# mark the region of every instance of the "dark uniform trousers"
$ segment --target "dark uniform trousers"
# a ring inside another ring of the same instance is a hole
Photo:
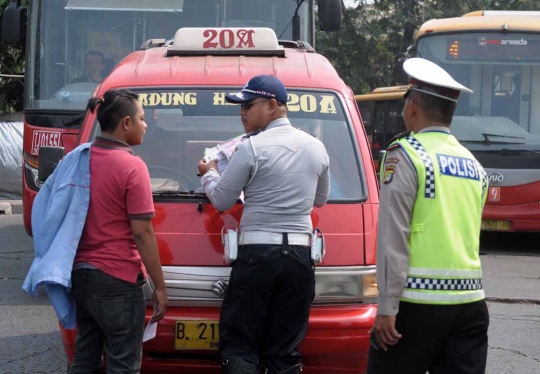
[[[399,312],[396,318],[396,330],[403,336],[396,345],[390,346],[386,352],[381,349],[376,349],[372,342],[369,354],[367,374],[424,374],[428,372],[432,374],[485,374],[488,345],[488,338],[489,314],[485,300],[476,302],[457,305],[430,305],[401,302]]]
[[[220,321],[219,350],[224,364],[230,359],[240,359],[254,365],[264,365],[269,373],[293,372],[293,367],[299,364],[301,357],[297,350],[307,331],[309,312],[315,294],[315,267],[311,259],[310,248],[306,246],[289,245],[284,233],[283,245],[254,244],[240,246],[237,260],[233,264],[229,285],[224,296]]]

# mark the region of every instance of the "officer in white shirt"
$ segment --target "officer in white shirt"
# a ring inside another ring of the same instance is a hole
[[[310,251],[312,226],[311,215],[312,208],[324,206],[329,196],[329,157],[322,142],[310,135],[293,127],[287,118],[287,92],[281,81],[274,76],[262,75],[252,78],[240,92],[226,97],[228,102],[240,104],[240,115],[246,133],[258,133],[241,143],[220,178],[215,161],[199,163],[199,174],[203,176],[201,182],[208,197],[218,211],[225,211],[234,206],[243,190],[245,201],[240,227],[238,259],[233,262],[230,282],[223,303],[220,321],[220,338],[219,348],[224,373],[245,374],[257,374],[259,365],[264,366],[268,373],[301,373],[301,356],[296,349],[306,335],[310,307],[314,296],[315,268]]]

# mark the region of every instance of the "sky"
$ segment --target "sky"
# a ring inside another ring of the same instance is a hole
[[[345,7],[346,6],[350,6],[354,5],[355,1],[356,0],[344,0]],[[366,2],[371,3],[373,2],[373,0],[369,0]]]

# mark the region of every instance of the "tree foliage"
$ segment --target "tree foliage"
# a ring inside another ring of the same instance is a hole
[[[485,9],[494,10],[540,10],[540,1],[536,0],[373,0],[368,4],[367,0],[356,0],[353,7],[344,8],[343,25],[341,32],[331,33],[317,32],[316,39],[317,51],[327,57],[347,84],[357,93],[366,93],[377,87],[393,85],[393,70],[398,59],[412,42],[415,31],[426,21],[430,19],[460,16],[468,12]],[[0,78],[0,113],[19,111],[23,108],[23,79],[7,78]],[[0,74],[24,74],[24,53],[23,46],[0,43]],[[0,28],[3,12],[10,0],[0,0]],[[27,5],[28,0],[21,0],[22,5]]]
[[[24,78],[10,78],[0,77],[0,114],[5,113],[22,111],[23,107]],[[0,43],[0,74],[9,75],[24,75],[24,46],[4,43]],[[3,14],[4,10],[8,4],[10,0],[0,0],[0,31],[1,29]],[[28,1],[23,0],[21,4],[26,5]]]
[[[364,0],[356,0],[355,5],[344,9],[342,30],[334,33],[316,32],[316,50],[329,59],[345,82],[357,93],[366,93],[378,87],[394,85],[393,72],[397,60],[412,43],[415,31],[427,20],[439,18],[458,17],[466,13],[478,10],[540,10],[540,2],[536,0],[375,0],[369,4]]]

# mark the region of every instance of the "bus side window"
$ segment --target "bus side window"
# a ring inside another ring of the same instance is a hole
[[[386,137],[387,129],[387,117],[386,104],[385,100],[380,102],[375,102],[374,106],[373,117],[373,126],[374,130],[373,137],[373,144],[372,149],[375,157],[378,154],[379,150],[382,150],[386,148],[387,136]]]
[[[402,112],[404,103],[403,100],[388,102],[387,107],[387,132],[386,137],[388,143],[392,138],[406,130],[405,125],[403,119]]]
[[[361,115],[362,120],[370,145],[372,145],[373,135],[372,114],[373,102],[357,102],[358,107]]]

